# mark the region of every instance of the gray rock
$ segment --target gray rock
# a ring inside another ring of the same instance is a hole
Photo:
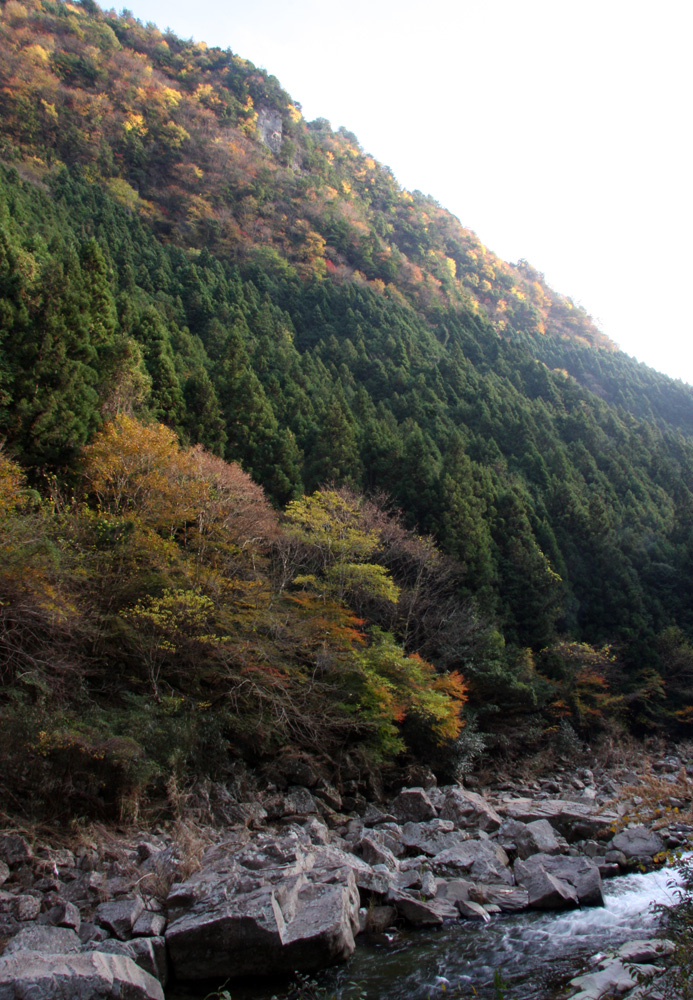
[[[607,995],[622,995],[637,985],[636,975],[641,974],[645,975],[656,972],[656,967],[644,965],[638,967],[637,971],[619,960],[613,959],[603,968],[572,979],[569,984],[580,991],[572,1000],[579,998],[583,1000],[594,1000]]]
[[[313,789],[313,795],[319,798],[321,802],[324,802],[329,808],[338,812],[342,809],[342,798],[338,790],[326,781],[322,780],[318,786]]]
[[[393,873],[386,869],[383,871],[376,871],[372,869],[365,871],[360,870],[355,872],[355,878],[357,887],[365,893],[380,895],[385,896],[393,884]]]
[[[587,839],[600,839],[610,833],[612,826],[617,820],[616,813],[598,812],[593,804],[567,801],[559,799],[507,798],[498,805],[498,812],[508,818],[528,823],[543,819],[548,820],[552,827],[567,839],[569,843]]]
[[[404,855],[406,849],[403,840],[402,828],[398,824],[391,822],[382,822],[376,827],[369,829],[368,836],[377,843],[382,845],[388,849],[397,859]]]
[[[445,789],[445,801],[440,811],[441,818],[451,820],[457,828],[466,829],[470,828],[482,830],[488,833],[498,830],[502,822],[501,816],[481,795],[458,786],[452,786]]]
[[[92,952],[87,954],[54,954],[22,953],[0,958],[0,1000],[164,1000],[163,990],[158,980],[146,973],[127,957]]]
[[[144,909],[144,903],[140,897],[135,897],[131,899],[102,903],[97,907],[94,916],[94,920],[121,940],[125,940],[131,937],[134,924]]]
[[[452,821],[448,820],[435,819],[424,823],[407,822],[402,826],[402,845],[410,852],[432,856],[461,845],[470,838],[468,834],[460,831],[455,831]]]
[[[65,954],[80,951],[82,943],[77,933],[69,928],[58,927],[29,923],[22,927],[6,946],[3,954],[7,956],[22,951]]]
[[[383,864],[391,871],[396,871],[398,867],[398,861],[390,850],[382,844],[380,844],[373,838],[369,836],[364,836],[359,843],[359,847],[365,861],[370,865]]]
[[[109,938],[108,932],[103,928],[89,921],[82,921],[79,928],[78,935],[83,945],[91,942],[94,948],[96,944]]]
[[[392,811],[400,822],[423,822],[435,818],[437,813],[426,791],[421,786],[402,790],[392,803]]]
[[[627,867],[627,859],[625,855],[622,851],[614,850],[606,850],[604,857],[605,862],[611,864],[616,864],[623,868]]]
[[[487,923],[490,919],[490,915],[482,904],[473,900],[457,899],[456,905],[460,915],[464,918],[480,920]]]
[[[614,836],[611,842],[612,849],[621,851],[628,859],[639,857],[653,857],[663,851],[665,847],[663,840],[657,833],[643,826],[623,830]]]
[[[268,819],[279,819],[289,816],[304,816],[317,813],[318,809],[314,799],[309,790],[303,787],[292,787],[284,794],[277,794],[265,800],[264,805]]]
[[[76,867],[76,859],[74,853],[68,849],[60,848],[40,848],[37,852],[37,858],[47,866],[53,871],[61,875],[72,870]]]
[[[518,856],[523,859],[537,853],[541,853],[553,855],[561,853],[561,846],[551,825],[546,819],[532,821],[524,826],[516,833],[515,840]]]
[[[330,832],[326,824],[321,821],[317,817],[313,816],[304,823],[303,827],[310,839],[311,843],[325,845],[329,843],[331,839]]]
[[[107,878],[101,873],[92,871],[80,872],[79,876],[61,887],[61,895],[67,900],[73,902],[78,906],[91,904],[97,900],[107,899],[109,895]]]
[[[655,962],[664,957],[671,955],[675,950],[675,945],[673,941],[666,939],[656,939],[636,940],[627,942],[618,949],[617,955],[621,961],[638,964]]]
[[[453,879],[449,880],[441,879],[437,880],[438,885],[436,899],[443,899],[454,904],[459,900],[466,900],[470,899],[470,893],[475,889],[475,883],[462,879]]]
[[[602,879],[616,877],[621,874],[621,868],[618,864],[610,862],[606,862],[604,858],[600,857],[595,857],[593,860],[599,870]]]
[[[138,938],[128,941],[121,941],[114,939],[107,940],[98,945],[98,952],[103,953],[121,955],[129,958],[138,966],[165,986],[168,979],[168,966],[165,941],[164,937],[157,937]],[[86,946],[84,950],[93,951],[93,946]]]
[[[381,934],[395,923],[397,918],[397,911],[394,906],[384,905],[377,905],[369,908],[366,915],[365,926],[366,933]]]
[[[410,924],[414,926],[437,926],[443,923],[444,919],[455,919],[458,915],[457,907],[445,900],[434,899],[430,900],[421,900],[399,890],[392,889],[388,894],[387,901],[393,903],[398,913]]]
[[[602,884],[598,867],[589,858],[579,857],[552,856],[544,854],[536,854],[525,860],[517,859],[513,867],[516,883],[530,889],[530,883],[538,871],[543,871],[569,884],[576,891],[578,903],[583,906],[601,906],[604,902]]]
[[[529,895],[526,888],[519,886],[503,886],[497,885],[477,885],[470,893],[470,898],[487,906],[497,906],[501,912],[521,912],[529,907]]]
[[[2,886],[9,877],[10,873],[9,867],[5,861],[0,860],[0,886]]]
[[[0,917],[4,917],[18,922],[33,921],[39,916],[41,905],[40,899],[35,896],[27,894],[15,894],[0,890]]]
[[[325,967],[348,958],[354,951],[354,934],[358,929],[359,896],[353,872],[345,868],[332,882],[308,881],[305,874],[285,876],[279,886],[265,885],[247,894],[233,892],[233,884],[220,879],[215,889],[168,926],[166,933],[167,948],[176,978],[183,980],[191,980],[285,973],[298,969],[310,971]]]
[[[440,876],[450,876],[469,875],[473,880],[483,882],[499,882],[511,885],[513,881],[512,873],[508,869],[508,856],[499,845],[486,841],[469,840],[459,846],[442,852],[431,859],[430,866],[433,873]]]
[[[524,884],[528,894],[528,906],[539,909],[558,909],[578,906],[578,896],[574,887],[568,883],[551,875],[544,870],[539,868],[529,874]]]
[[[149,909],[142,912],[133,925],[132,932],[134,936],[149,937],[158,937],[164,934],[166,923],[166,919],[164,915],[160,913],[151,912]]]
[[[259,106],[256,127],[261,140],[273,153],[277,154],[280,152],[282,144],[282,119],[281,114],[277,111],[264,106]]]
[[[185,883],[174,886],[168,898],[170,920],[165,938],[176,977],[189,980],[286,973],[297,968],[312,971],[349,957],[354,948],[354,934],[359,929],[357,877],[371,888],[379,876],[366,862],[331,845],[312,846],[294,830],[279,836],[264,833],[238,851],[231,845],[219,845],[205,854],[202,868]],[[389,872],[385,867],[378,887],[384,894],[389,886]]]
[[[73,903],[62,900],[48,911],[47,916],[50,923],[57,927],[61,927],[71,928],[77,932],[81,923],[81,918],[79,910]]]
[[[4,861],[10,868],[16,867],[25,864],[33,858],[33,852],[29,844],[26,839],[17,834],[5,834],[0,836],[0,860]]]

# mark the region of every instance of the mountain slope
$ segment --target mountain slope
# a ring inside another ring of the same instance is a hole
[[[690,389],[627,360],[575,304],[551,291],[529,264],[502,263],[431,198],[401,190],[391,173],[362,152],[354,136],[323,121],[307,123],[276,80],[229,52],[194,45],[85,3],[5,0],[0,5],[0,429],[7,453],[27,470],[34,485],[60,505],[71,490],[81,491],[85,446],[122,414],[169,425],[185,445],[199,444],[241,465],[280,507],[329,483],[377,494],[401,510],[408,530],[430,534],[455,562],[443,589],[451,621],[480,622],[478,646],[442,628],[424,652],[441,671],[460,667],[472,683],[472,703],[489,726],[492,712],[516,702],[527,714],[550,702],[549,690],[570,687],[563,710],[579,721],[578,697],[608,675],[620,709],[635,726],[682,725],[693,699],[690,641],[693,636],[693,396]],[[410,548],[381,545],[382,568],[416,578]],[[362,611],[381,628],[390,624],[364,597]],[[409,643],[405,615],[391,619],[399,641]],[[604,649],[596,675],[583,644]],[[187,536],[183,517],[174,533],[177,545]]]

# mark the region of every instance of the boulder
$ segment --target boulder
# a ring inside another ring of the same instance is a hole
[[[6,882],[9,877],[10,873],[9,867],[5,861],[0,860],[0,887]]]
[[[3,955],[7,956],[22,951],[64,954],[80,951],[82,946],[80,938],[74,929],[29,923],[24,925],[6,946]]]
[[[613,837],[610,845],[613,850],[621,851],[627,859],[638,857],[653,857],[665,850],[665,845],[661,837],[655,831],[643,826],[625,829]]]
[[[551,825],[547,820],[541,819],[522,825],[521,829],[516,833],[515,840],[518,855],[522,860],[534,854],[540,853],[552,855],[561,853],[561,846]]]
[[[9,919],[18,922],[31,921],[36,919],[40,913],[41,905],[40,899],[33,895],[23,894],[14,894],[0,890],[0,917]]]
[[[381,934],[395,923],[397,918],[397,911],[394,906],[384,905],[377,905],[369,908],[366,914],[365,923],[365,932],[375,934]]]
[[[410,924],[414,926],[437,926],[443,923],[444,919],[457,919],[458,911],[455,905],[443,899],[435,899],[427,900],[419,899],[399,890],[391,889],[386,900],[394,905],[399,915]]]
[[[457,877],[468,874],[472,880],[487,883],[499,882],[512,885],[514,880],[512,874],[508,869],[508,857],[504,850],[498,845],[488,841],[469,840],[456,847],[446,850],[433,857],[430,861],[431,870],[435,875]]]
[[[602,997],[607,996],[621,995],[627,992],[637,985],[639,976],[654,973],[658,970],[653,966],[643,965],[636,968],[619,960],[610,960],[604,968],[587,973],[571,980],[569,985],[580,990],[571,1000],[598,1000]]]
[[[358,929],[359,896],[353,872],[344,868],[339,881],[309,881],[304,874],[287,876],[277,885],[264,885],[248,893],[238,892],[232,881],[220,879],[215,890],[167,926],[166,942],[173,970],[179,980],[219,979],[288,973],[298,969],[306,971],[317,970],[348,958],[355,949],[354,935]]]
[[[166,941],[173,970],[180,980],[281,974],[300,969],[311,972],[347,958],[354,950],[354,935],[358,930],[359,896],[356,873],[365,883],[378,877],[368,863],[331,845],[312,846],[293,830],[279,836],[264,833],[238,851],[233,845],[220,844],[204,855],[202,868],[186,882],[174,886],[168,898],[169,918]],[[387,893],[390,879],[381,877],[379,889]]]
[[[103,903],[97,906],[94,916],[95,922],[108,930],[119,939],[125,940],[131,937],[134,925],[144,909],[144,903],[139,896],[134,898]]]
[[[71,902],[61,900],[48,910],[47,917],[48,921],[56,927],[67,928],[71,928],[76,931],[78,930],[81,922],[81,917],[78,908]],[[61,949],[55,949],[60,951]]]
[[[133,936],[153,937],[157,937],[163,934],[166,924],[166,919],[163,914],[145,910],[140,915],[135,922],[133,926]]]
[[[558,909],[578,906],[579,902],[577,893],[574,887],[568,883],[551,875],[542,869],[538,868],[529,873],[524,883],[528,896],[528,906],[539,909]]]
[[[162,936],[157,937],[137,938],[128,941],[122,941],[114,939],[106,940],[98,945],[98,952],[121,955],[129,958],[138,966],[150,975],[158,979],[162,986],[166,985],[168,977],[168,967],[165,940]],[[84,946],[86,951],[93,951],[93,946]]]
[[[422,787],[404,788],[392,803],[392,812],[400,822],[424,822],[436,817],[436,810],[427,792]]]
[[[500,814],[510,819],[515,819],[528,824],[545,818],[569,843],[587,839],[603,839],[609,834],[618,817],[612,812],[597,812],[593,804],[573,802],[560,799],[536,799],[524,798],[506,798],[499,803],[497,809]]]
[[[398,824],[388,821],[384,821],[377,826],[368,830],[367,836],[374,841],[388,849],[397,858],[403,856],[406,850],[403,840],[403,834],[402,829]]]
[[[433,856],[442,852],[460,845],[469,839],[469,834],[454,830],[453,824],[450,820],[434,819],[424,823],[407,822],[402,826],[402,844],[409,853],[422,854]]]
[[[568,884],[575,890],[579,904],[583,906],[600,906],[604,904],[601,876],[598,868],[590,858],[578,857],[554,856],[543,854],[536,854],[524,860],[517,859],[513,867],[516,883],[529,889],[530,883],[538,871],[543,871]]]
[[[311,843],[325,845],[329,843],[331,838],[329,829],[326,824],[314,816],[312,816],[302,824],[303,828],[310,839]]]
[[[487,923],[490,919],[490,915],[483,905],[470,899],[457,899],[456,904],[460,916],[466,919],[471,919],[480,920]]]
[[[675,944],[672,940],[655,938],[655,939],[636,940],[627,942],[618,949],[617,956],[622,962],[638,964],[652,963],[675,952]]]
[[[0,958],[0,1000],[164,1000],[163,990],[158,980],[145,972],[127,957],[93,952],[85,954],[45,954],[24,952]]]
[[[318,796],[321,801],[329,808],[338,812],[342,809],[342,798],[338,790],[333,786],[323,779],[316,788],[313,789],[313,795]]]
[[[501,826],[502,820],[498,813],[481,795],[458,786],[451,786],[445,789],[445,800],[440,812],[440,818],[451,820],[457,828],[462,829],[472,828],[489,833],[494,832]]]
[[[398,862],[394,855],[388,848],[383,845],[378,843],[375,839],[369,836],[365,836],[361,840],[358,845],[364,859],[369,865],[381,864],[385,864],[388,869],[392,871],[396,871],[398,867]]]
[[[0,836],[0,860],[4,861],[11,869],[27,863],[33,858],[33,852],[29,844],[26,839],[17,834],[5,834]]]
[[[470,898],[475,901],[481,903],[485,906],[496,906],[503,912],[519,912],[528,908],[529,902],[529,896],[526,888],[518,886],[493,885],[476,885],[470,892]]]
[[[436,899],[444,899],[452,903],[456,903],[459,899],[468,900],[475,887],[475,883],[464,879],[455,879],[447,880],[438,878]]]
[[[318,809],[314,799],[309,790],[303,787],[292,787],[284,794],[275,794],[264,801],[264,807],[268,819],[279,819],[289,816],[305,816],[317,813]]]
[[[367,871],[359,870],[355,872],[355,879],[358,889],[369,895],[373,894],[381,896],[385,896],[394,883],[393,873],[383,866],[383,869],[378,870],[369,868]]]

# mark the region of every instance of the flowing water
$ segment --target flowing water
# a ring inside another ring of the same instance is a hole
[[[653,904],[672,905],[676,900],[676,873],[669,868],[650,873],[626,875],[604,882],[606,906],[561,912],[531,912],[496,916],[484,925],[474,921],[455,922],[433,931],[396,931],[372,942],[359,937],[355,954],[346,965],[315,977],[327,996],[343,1000],[366,996],[368,1000],[446,1000],[452,998],[491,1000],[501,995],[510,1000],[550,1000],[570,976],[577,975],[586,959],[599,952],[608,951],[626,941],[655,935],[660,920]],[[259,990],[256,983],[229,987],[234,1000],[266,1000],[283,991],[280,983]],[[506,984],[502,994],[494,989],[494,974]],[[182,1000],[183,994],[176,993],[170,1000]]]
[[[530,912],[496,917],[484,925],[469,921],[449,925],[436,932],[399,934],[388,943],[361,945],[345,969],[331,975],[336,995],[344,1000],[352,993],[347,984],[352,980],[365,988],[368,1000],[420,1000],[449,997],[495,998],[494,975],[500,974],[507,985],[504,995],[513,1000],[548,1000],[565,979],[576,973],[584,959],[630,940],[654,935],[660,920],[652,905],[675,903],[675,872],[663,869],[656,872],[624,876],[605,882],[606,906],[562,912]]]

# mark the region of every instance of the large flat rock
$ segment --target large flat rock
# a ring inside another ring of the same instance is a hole
[[[586,803],[579,803],[558,799],[537,800],[528,798],[506,798],[497,805],[497,811],[503,816],[529,824],[538,820],[547,820],[551,826],[570,842],[586,839],[601,839],[610,834],[618,819],[616,813],[606,812],[597,812],[594,806]]]
[[[164,1000],[163,990],[157,979],[143,971],[130,958],[93,952],[82,954],[42,954],[23,951],[0,959],[0,1000]]]

